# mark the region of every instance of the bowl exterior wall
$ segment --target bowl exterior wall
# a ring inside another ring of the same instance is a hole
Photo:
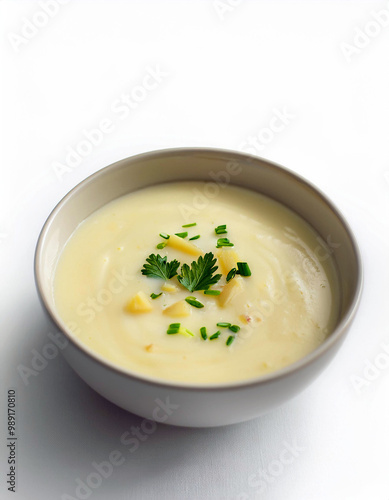
[[[118,406],[144,418],[171,425],[193,427],[210,427],[228,425],[250,420],[266,413],[291,399],[312,383],[331,361],[342,343],[336,343],[322,355],[307,365],[285,376],[259,384],[251,384],[245,387],[229,388],[214,390],[197,388],[190,389],[157,385],[140,380],[130,379],[125,375],[97,362],[70,342],[62,352],[68,363],[83,380],[98,393]]]

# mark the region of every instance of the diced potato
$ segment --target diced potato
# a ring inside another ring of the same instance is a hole
[[[216,256],[221,270],[223,274],[227,275],[229,271],[233,268],[237,268],[237,263],[240,259],[237,253],[233,249],[227,248],[221,248],[216,252]]]
[[[218,297],[219,304],[223,307],[227,305],[238,295],[243,292],[243,287],[242,278],[236,277],[225,285],[221,293]]]
[[[197,256],[203,255],[203,252],[196,246],[190,242],[186,240],[175,235],[171,235],[169,239],[167,240],[166,241],[168,246],[174,248],[190,255]]]
[[[167,315],[171,317],[182,317],[189,316],[191,313],[191,308],[187,302],[183,300],[176,302],[171,305],[170,306],[163,310],[163,314]]]
[[[149,299],[144,292],[140,291],[126,304],[125,309],[126,312],[135,313],[146,313],[152,311],[152,306]]]
[[[163,286],[162,285],[161,290],[170,293],[174,293],[178,292],[178,287],[168,282],[165,282]]]

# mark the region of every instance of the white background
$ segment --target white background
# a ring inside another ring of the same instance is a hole
[[[389,350],[389,284],[388,261],[389,231],[389,170],[388,147],[389,117],[389,27],[377,24],[371,11],[381,12],[381,24],[389,24],[389,2],[361,1],[181,1],[71,1],[58,7],[54,17],[45,19],[40,1],[0,1],[1,44],[1,112],[2,134],[0,199],[1,317],[1,421],[5,420],[7,388],[15,387],[18,394],[18,481],[16,494],[7,493],[5,478],[6,463],[5,422],[0,426],[2,471],[0,497],[35,500],[75,497],[76,478],[85,480],[93,470],[92,462],[102,462],[117,448],[126,459],[88,498],[97,499],[196,499],[389,500],[389,365],[384,346]],[[51,209],[69,189],[93,172],[118,159],[144,151],[175,146],[208,146],[236,149],[247,148],[248,138],[259,135],[268,142],[253,151],[301,174],[325,191],[347,216],[359,242],[364,262],[365,284],[361,306],[349,336],[333,363],[307,391],[273,413],[247,423],[218,429],[186,429],[161,426],[131,454],[120,443],[121,434],[143,420],[112,405],[86,387],[59,355],[25,385],[16,367],[31,366],[34,349],[41,353],[51,331],[38,302],[33,279],[33,253],[39,231]],[[111,130],[72,169],[59,175],[52,165],[65,164],[67,152],[84,140],[83,131],[98,127],[103,118],[111,120]],[[161,80],[127,116],[112,109],[121,97],[141,84],[150,67],[163,73]],[[288,114],[285,126],[271,136],[265,131],[278,111]],[[286,443],[300,447],[291,463],[278,467]],[[258,482],[261,469],[264,482]]]

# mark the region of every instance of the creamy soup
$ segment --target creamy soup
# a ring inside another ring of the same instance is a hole
[[[338,282],[331,251],[310,225],[281,204],[252,191],[232,186],[221,187],[218,194],[210,198],[202,182],[180,182],[148,187],[120,198],[99,209],[79,225],[67,242],[56,268],[54,295],[57,310],[74,335],[93,351],[122,368],[159,379],[197,384],[217,383],[248,379],[277,370],[298,360],[319,346],[335,326],[338,314]]]

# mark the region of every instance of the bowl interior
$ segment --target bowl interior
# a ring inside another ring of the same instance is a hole
[[[57,206],[49,217],[42,231],[37,247],[35,268],[37,285],[45,306],[58,323],[62,323],[55,310],[53,291],[54,274],[59,257],[66,242],[80,222],[105,204],[123,195],[144,187],[159,183],[190,180],[202,180],[207,182],[202,195],[206,198],[215,196],[227,183],[257,191],[282,203],[304,218],[319,234],[323,241],[327,242],[338,269],[341,302],[338,323],[344,321],[359,297],[361,278],[361,268],[359,254],[354,238],[347,224],[339,212],[326,197],[311,185],[291,172],[268,161],[244,154],[229,151],[206,149],[177,149],[152,152],[122,160],[94,174],[73,189]],[[323,260],[329,256],[318,242],[318,251],[322,252]],[[199,197],[198,204],[203,201]]]

